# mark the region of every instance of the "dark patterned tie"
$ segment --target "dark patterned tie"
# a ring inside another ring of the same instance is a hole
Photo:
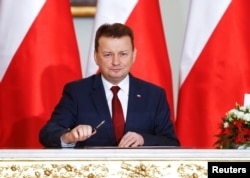
[[[125,122],[122,107],[120,101],[117,94],[120,88],[118,87],[120,86],[112,86],[111,89],[113,93],[112,106],[112,117],[114,129],[116,139],[118,143],[119,143],[123,135]]]

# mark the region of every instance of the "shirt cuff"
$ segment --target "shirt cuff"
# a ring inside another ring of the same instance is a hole
[[[64,148],[71,148],[75,147],[76,143],[72,143],[68,144],[63,142],[62,137],[60,138],[61,142],[61,147]]]

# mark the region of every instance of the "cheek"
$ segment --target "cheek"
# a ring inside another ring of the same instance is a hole
[[[105,60],[99,57],[97,58],[96,59],[96,63],[100,65],[104,64],[105,62]]]
[[[98,63],[99,66],[102,67],[106,68],[107,67],[111,65],[111,62],[108,60],[99,60]]]
[[[128,67],[131,67],[133,65],[134,61],[132,60],[128,60],[130,61],[127,61],[125,65]]]

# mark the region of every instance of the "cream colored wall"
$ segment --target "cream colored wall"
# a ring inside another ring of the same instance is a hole
[[[172,71],[173,82],[174,90],[174,98],[175,106],[177,105],[179,74],[179,64],[181,56],[181,52],[184,38],[185,28],[190,0],[160,0],[160,4],[161,8],[162,18],[169,55]],[[74,18],[74,22],[76,31],[77,38],[80,51],[82,66],[83,71],[85,71],[86,63],[88,56],[90,42],[92,33],[92,29],[94,20],[94,18],[89,18],[83,17],[85,18]]]

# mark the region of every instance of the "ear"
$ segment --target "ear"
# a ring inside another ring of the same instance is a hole
[[[134,63],[136,58],[137,50],[138,49],[134,48],[133,55],[133,63]]]
[[[94,51],[94,59],[97,66],[98,64],[97,55],[98,55],[96,51]]]

